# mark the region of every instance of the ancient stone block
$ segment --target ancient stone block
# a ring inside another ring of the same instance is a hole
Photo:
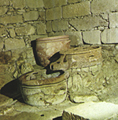
[[[19,0],[15,1],[17,0],[12,0],[12,3],[15,8],[24,8],[25,6],[25,0]]]
[[[68,6],[63,6],[63,18],[69,18],[77,16],[83,16],[91,14],[90,13],[90,2],[88,1],[84,2],[75,4],[67,5]]]
[[[104,43],[118,43],[118,38],[117,40],[118,36],[118,28],[114,28],[110,29],[105,29],[101,34],[101,41]]]
[[[108,26],[108,22],[100,17],[98,16],[93,16],[95,17],[87,16],[89,17],[85,17],[80,19],[74,19],[68,22],[78,30],[90,30],[97,26]]]
[[[85,43],[92,44],[101,44],[100,37],[100,33],[102,33],[98,30],[93,30],[95,31],[89,31],[83,32],[83,39]]]
[[[66,20],[54,20],[56,21],[52,21],[52,27],[53,31],[58,31],[67,30],[68,28],[68,21]]]
[[[56,8],[47,9],[46,12],[46,20],[53,20],[62,18],[62,11],[61,7],[54,7]]]
[[[66,5],[67,4],[67,0],[53,0],[54,2],[54,6],[59,6]]]
[[[9,5],[9,3],[10,5],[9,0],[0,0],[0,6],[7,5]]]
[[[4,6],[2,7],[0,7],[0,15],[3,15],[7,12],[8,8]]]
[[[0,23],[4,24],[13,23],[23,23],[22,16],[23,15],[18,15],[14,16],[9,16],[1,17],[0,19]]]
[[[25,21],[37,20],[39,16],[38,11],[29,11],[31,12],[27,12],[23,14],[24,20]]]
[[[37,24],[37,34],[46,34],[46,25],[44,23],[40,22],[40,24]]]
[[[64,34],[69,35],[69,39],[71,40],[70,45],[75,46],[79,46],[77,45],[83,44],[81,32],[77,31],[68,32],[68,31]]]
[[[27,6],[31,8],[43,8],[44,6],[43,0],[26,0],[26,6]]]
[[[52,22],[51,21],[48,21],[46,22],[47,32],[52,32]]]
[[[9,38],[5,40],[5,50],[9,50],[21,48],[25,47],[25,44],[23,39],[15,39]]]
[[[54,0],[43,0],[45,8],[52,8],[54,6],[53,1]],[[47,3],[48,3],[48,4],[47,5]]]
[[[112,3],[111,0],[94,0],[93,2],[92,0],[91,7],[91,11],[93,14],[100,13],[107,13],[105,12],[109,13],[108,12],[117,10],[118,8],[117,9],[118,3],[117,4],[118,1],[116,0],[112,0]]]
[[[16,28],[15,31],[17,35],[30,35],[35,33],[35,28],[32,26],[28,24],[24,25],[26,26]]]
[[[116,13],[110,13],[109,15],[110,27],[111,28],[113,28],[118,27],[118,12]]]

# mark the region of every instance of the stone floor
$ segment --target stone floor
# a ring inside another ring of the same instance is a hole
[[[14,100],[11,98],[5,96],[1,94],[0,95],[0,120],[59,120],[63,119],[61,117],[64,109],[65,109],[72,106],[76,106],[78,104],[74,103],[73,103],[67,100],[62,103],[58,104],[59,105],[47,106],[38,107],[36,106],[31,106],[26,104],[22,102],[17,101],[19,100]]]
[[[35,106],[31,106],[22,102],[21,102],[17,100],[13,100],[13,99],[1,94],[0,95],[0,120],[62,120],[62,116],[63,110],[67,109],[68,108],[80,105],[82,104],[77,103],[73,103],[68,100],[66,100],[63,102],[57,105],[47,106],[38,106],[40,107]],[[112,100],[109,102],[113,103],[117,103],[118,106],[118,98],[114,99],[116,100]],[[118,120],[116,119],[110,119],[111,120]],[[109,119],[105,119],[105,120],[109,120]]]

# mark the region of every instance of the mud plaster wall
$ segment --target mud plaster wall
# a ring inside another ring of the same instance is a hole
[[[48,36],[63,35],[65,34],[70,35],[71,46],[78,46],[84,44],[98,44],[98,45],[110,43],[113,44],[118,42],[117,37],[118,31],[117,24],[118,20],[117,16],[118,12],[118,1],[116,0],[110,1],[112,0],[16,0],[1,0],[0,3],[0,60],[0,89],[7,83],[18,77],[19,72],[22,74],[28,71],[27,70],[20,70],[28,67],[28,70],[33,70],[32,65],[36,65],[36,63],[33,52],[32,46],[33,42],[36,38]]]

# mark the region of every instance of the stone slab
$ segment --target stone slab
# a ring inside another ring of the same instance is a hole
[[[66,119],[73,120],[72,118],[77,117],[77,119],[75,120],[80,120],[79,117],[80,117],[84,118],[81,120],[89,120],[87,119],[94,120],[108,120],[114,116],[115,114],[117,119],[118,111],[118,105],[112,103],[102,102],[87,102],[89,103],[84,103],[76,106],[65,109],[62,116],[63,120],[68,120]]]

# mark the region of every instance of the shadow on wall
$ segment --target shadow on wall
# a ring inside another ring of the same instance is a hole
[[[18,82],[18,80],[16,79],[8,83],[3,87],[1,88],[0,93],[1,94],[2,94],[9,97],[14,99],[15,100],[16,99],[21,102],[23,102],[23,100],[20,92],[20,88]]]
[[[36,40],[32,41],[31,42],[31,46],[33,50],[34,55],[36,63],[36,64],[40,65],[40,63],[37,56],[36,47]]]

